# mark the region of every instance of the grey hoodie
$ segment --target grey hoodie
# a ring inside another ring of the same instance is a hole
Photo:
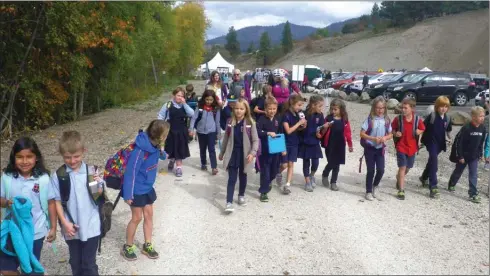
[[[206,111],[197,107],[192,117],[190,124],[190,129],[192,130],[196,129],[197,133],[202,134],[217,133],[220,137],[220,111],[218,108],[215,119],[212,111]],[[202,111],[202,115],[200,121],[195,125],[194,125],[198,117]]]

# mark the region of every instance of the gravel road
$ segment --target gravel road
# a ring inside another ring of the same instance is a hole
[[[362,175],[358,173],[358,159],[362,155],[359,140],[360,125],[369,111],[369,105],[347,102],[353,128],[355,152],[347,155],[347,164],[341,167],[339,178],[340,191],[334,192],[319,185],[313,193],[303,191],[302,162],[298,160],[295,170],[292,192],[289,196],[282,195],[274,186],[268,203],[261,203],[258,198],[259,175],[249,176],[247,192],[248,206],[236,208],[233,214],[224,216],[227,174],[222,169],[216,177],[199,170],[198,143],[190,143],[191,158],[184,161],[184,177],[178,179],[162,170],[155,185],[158,197],[155,203],[154,244],[161,257],[153,261],[140,254],[136,262],[126,262],[118,253],[125,240],[125,227],[130,218],[129,208],[121,202],[113,216],[113,226],[103,244],[102,253],[98,259],[100,273],[116,275],[183,274],[416,274],[489,274],[489,200],[484,195],[481,204],[473,204],[467,200],[468,178],[464,175],[454,195],[442,189],[439,201],[428,198],[428,190],[420,187],[417,178],[421,174],[427,155],[425,149],[416,157],[415,167],[408,176],[406,201],[395,199],[395,182],[396,162],[392,142],[388,148],[386,173],[382,182],[381,193],[383,201],[364,201],[365,166]],[[123,109],[113,109],[87,117],[78,122],[50,128],[34,135],[52,170],[61,164],[61,159],[56,153],[57,140],[63,130],[76,129],[86,136],[88,149],[86,161],[104,166],[106,158],[136,135],[137,130],[156,117],[157,110],[169,96],[165,94],[155,101]],[[45,247],[42,260],[50,275],[70,274],[66,244],[58,237],[57,241],[59,252],[55,255]],[[441,188],[445,187],[452,167],[445,154],[440,157],[441,163],[439,172]],[[2,143],[2,168],[5,164],[11,142]],[[480,170],[479,186],[489,181],[488,172]],[[143,236],[141,226],[136,237],[138,248],[142,246]],[[200,92],[204,82],[194,81],[196,91]],[[323,158],[320,163],[321,169],[326,163]],[[163,169],[168,164],[162,161],[160,165]]]

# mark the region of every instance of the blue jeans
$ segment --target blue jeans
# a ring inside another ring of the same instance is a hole
[[[437,188],[438,180],[437,181],[438,161],[438,155],[439,155],[441,151],[440,147],[436,144],[431,144],[433,145],[427,145],[426,147],[429,154],[429,157],[425,168],[422,175],[422,179],[426,180],[429,179],[429,185],[430,189],[432,189]]]
[[[469,173],[469,189],[468,193],[470,197],[474,196],[478,194],[477,187],[477,181],[478,163],[478,159],[474,159],[476,160],[468,161],[466,159],[464,164],[458,163],[457,162],[455,168],[451,175],[449,182],[450,187],[451,186],[455,186],[458,182],[463,172],[467,165],[468,165]]]
[[[216,131],[212,133],[206,134],[202,134],[198,133],[198,138],[200,153],[201,165],[206,165],[207,163],[206,154],[206,150],[208,150],[212,170],[217,168],[217,163],[215,147],[215,146],[217,135]]]
[[[385,166],[385,158],[383,153],[384,149],[383,148],[377,149],[373,147],[366,147],[364,150],[364,154],[366,162],[367,171],[366,178],[366,193],[372,193],[374,185],[376,188],[379,184],[384,174]]]

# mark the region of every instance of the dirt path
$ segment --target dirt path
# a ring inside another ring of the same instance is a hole
[[[397,274],[489,274],[489,222],[488,199],[484,196],[480,205],[467,201],[467,178],[463,177],[454,195],[444,190],[439,200],[430,200],[426,189],[419,188],[417,180],[426,159],[424,151],[417,157],[416,166],[408,177],[407,200],[401,202],[395,198],[394,179],[396,164],[392,145],[388,150],[386,173],[382,183],[381,193],[384,201],[364,202],[364,174],[358,174],[358,159],[361,155],[358,137],[361,122],[370,108],[366,105],[347,102],[354,134],[355,153],[347,154],[347,164],[341,168],[339,179],[340,191],[334,192],[318,186],[313,193],[304,192],[301,172],[302,162],[297,160],[291,196],[283,196],[274,188],[270,195],[270,203],[261,203],[258,199],[259,174],[250,176],[246,195],[249,201],[247,207],[236,207],[235,213],[229,216],[223,215],[222,209],[225,202],[227,174],[223,170],[216,176],[200,171],[197,142],[190,143],[191,156],[184,164],[184,176],[178,180],[171,174],[161,173],[155,185],[159,197],[155,203],[154,243],[161,256],[159,260],[150,260],[138,253],[139,260],[126,263],[118,253],[125,239],[125,228],[130,216],[128,207],[123,203],[117,207],[113,217],[113,228],[104,241],[102,254],[98,259],[100,273],[116,275],[181,274]],[[135,109],[112,109],[72,124],[54,127],[33,136],[40,145],[51,169],[61,165],[61,160],[56,153],[57,140],[63,130],[78,129],[87,137],[88,153],[87,162],[103,165],[107,157],[134,137],[138,128],[143,127],[156,116],[158,109],[168,96],[163,96],[151,104],[141,104]],[[42,260],[51,275],[70,274],[66,244],[58,238],[59,251],[57,256],[45,248]],[[445,187],[452,165],[444,162],[440,172],[441,188]],[[138,248],[144,242],[141,228],[136,237]],[[7,144],[2,146],[2,160],[8,155]],[[481,171],[479,185],[489,178]],[[198,92],[202,82],[194,82]],[[323,158],[320,163],[321,170],[326,163]],[[162,161],[161,166],[166,167],[167,163]]]

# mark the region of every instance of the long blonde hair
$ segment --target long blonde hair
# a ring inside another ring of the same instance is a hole
[[[245,108],[244,120],[245,120],[248,125],[254,125],[255,123],[251,115],[251,112],[250,107],[248,103],[245,99],[241,98],[239,98],[236,102],[234,109],[236,108],[238,104],[243,104]],[[235,126],[237,124],[237,120],[235,114],[235,112],[233,112],[232,115],[231,126]]]
[[[373,101],[371,108],[370,115],[370,116],[372,119],[376,117],[376,107],[378,103],[382,103],[384,106],[384,117],[385,119],[389,119],[388,115],[387,114],[387,105],[386,101],[383,96],[377,96]]]
[[[289,80],[285,77],[282,77],[281,80],[281,87],[284,88],[288,88],[289,84]]]

